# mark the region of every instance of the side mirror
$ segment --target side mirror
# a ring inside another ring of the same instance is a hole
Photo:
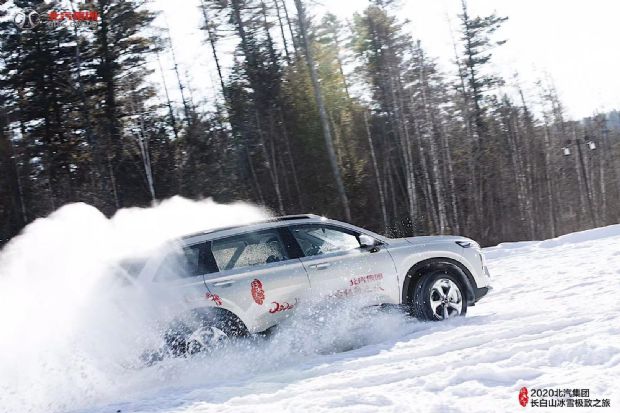
[[[377,245],[381,245],[379,241],[370,236],[365,234],[361,234],[359,237],[359,240],[361,248],[368,249],[371,251],[369,252],[374,252],[378,251]]]

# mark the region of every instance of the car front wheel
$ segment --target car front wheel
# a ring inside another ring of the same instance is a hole
[[[435,321],[439,321],[460,316],[465,315],[467,310],[467,303],[461,283],[458,278],[445,270],[438,270],[428,274],[422,278],[416,287],[413,297],[413,312],[416,317],[422,320]]]

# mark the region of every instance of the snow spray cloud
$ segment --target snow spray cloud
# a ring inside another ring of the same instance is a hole
[[[400,337],[417,326],[398,313],[360,309],[364,303],[360,296],[345,301],[331,299],[315,302],[303,302],[281,326],[268,336],[257,336],[231,343],[211,353],[199,354],[189,358],[168,358],[150,367],[138,366],[139,355],[161,345],[161,332],[167,321],[165,301],[178,297],[154,297],[143,290],[122,288],[117,277],[118,262],[142,258],[158,250],[165,241],[198,230],[245,223],[269,217],[268,211],[245,204],[221,205],[209,200],[197,202],[175,197],[154,207],[123,209],[109,220],[93,207],[83,204],[66,205],[46,218],[34,222],[0,252],[0,412],[65,412],[121,403],[129,397],[154,401],[166,387],[208,390],[223,383],[251,380],[262,374],[298,369],[299,364],[333,362],[344,356],[338,353]]]
[[[187,358],[168,358],[150,367],[134,371],[131,379],[134,392],[129,396],[127,391],[97,411],[124,411],[128,401],[146,411],[152,406],[152,410],[184,410],[179,407],[179,401],[198,398],[211,402],[223,401],[238,395],[236,388],[247,386],[247,382],[256,383],[256,388],[261,388],[261,382],[278,389],[299,379],[301,370],[325,369],[334,364],[354,360],[365,355],[375,354],[383,346],[389,347],[405,335],[428,327],[416,322],[396,309],[387,310],[376,307],[363,307],[368,303],[362,296],[343,299],[320,299],[302,302],[291,312],[289,317],[267,335],[257,335],[226,343],[211,352],[199,353]]]
[[[217,227],[247,223],[268,217],[267,211],[245,204],[220,205],[210,200],[192,201],[177,196],[151,208],[133,208],[121,210],[109,220],[94,207],[84,204],[73,204],[64,206],[46,218],[36,220],[0,252],[0,412],[43,412],[66,411],[112,399],[122,386],[131,384],[129,362],[157,340],[157,305],[145,294],[124,295],[114,271],[119,260],[146,255],[168,240],[191,232]]]

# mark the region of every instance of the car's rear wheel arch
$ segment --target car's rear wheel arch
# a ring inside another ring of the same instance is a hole
[[[402,292],[402,304],[411,304],[415,290],[417,286],[421,281],[425,275],[430,274],[438,270],[444,270],[458,278],[463,288],[468,303],[474,303],[475,297],[473,286],[476,285],[473,277],[469,270],[461,263],[453,259],[438,257],[421,261],[412,266],[408,271],[405,277]]]
[[[177,332],[184,334],[188,333],[193,328],[199,325],[210,325],[215,326],[223,330],[230,336],[243,336],[248,334],[248,329],[241,319],[232,312],[226,309],[215,307],[197,307],[180,314],[174,318],[169,325],[166,334],[176,335]]]
[[[191,310],[191,313],[197,314],[208,320],[212,320],[215,322],[223,323],[227,326],[229,331],[234,332],[234,335],[248,335],[248,329],[244,322],[236,315],[231,311],[223,308],[215,307],[199,307]]]

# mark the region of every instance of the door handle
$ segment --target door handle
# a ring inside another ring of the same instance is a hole
[[[213,285],[219,287],[223,287],[223,288],[231,286],[235,281],[229,280],[225,280],[227,281],[214,282]]]
[[[309,266],[309,268],[319,270],[328,269],[326,268],[330,267],[330,263],[319,263],[317,264],[313,264]]]

